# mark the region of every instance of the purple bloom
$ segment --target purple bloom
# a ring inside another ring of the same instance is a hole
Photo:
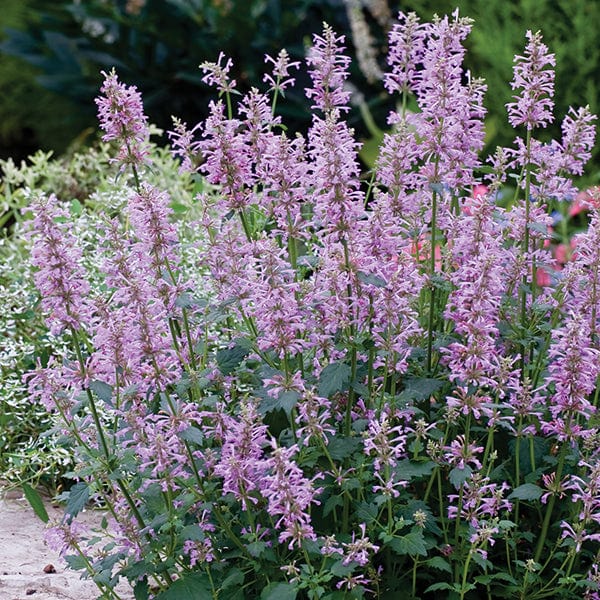
[[[507,104],[510,124],[514,127],[525,125],[529,131],[537,127],[544,127],[553,120],[554,71],[555,61],[555,55],[548,52],[548,47],[543,43],[540,32],[527,31],[526,36],[528,40],[523,56],[515,55],[515,63],[513,68],[514,76],[511,86],[513,90],[521,89],[521,94],[514,96],[515,101]]]
[[[599,371],[598,365],[600,352],[591,345],[589,326],[581,314],[571,314],[564,325],[554,330],[552,343],[548,352],[550,358],[549,375],[546,379],[548,383],[554,385],[554,392],[550,397],[549,408],[553,421],[545,425],[544,430],[549,433],[556,429],[556,435],[571,437],[576,436],[580,430],[579,423],[581,419],[587,420],[596,410],[589,400],[589,395],[594,391]],[[564,419],[564,427],[559,423]]]
[[[422,25],[416,13],[412,12],[406,14],[401,12],[398,17],[398,23],[394,24],[389,35],[389,49],[387,61],[392,71],[384,76],[384,85],[389,93],[402,92],[411,89],[414,85],[419,64],[421,63],[425,48],[426,26]]]
[[[354,562],[361,566],[366,566],[370,561],[370,553],[376,553],[380,547],[372,543],[366,533],[366,524],[362,522],[359,526],[360,532],[360,537],[354,531],[350,542],[342,544],[346,551],[345,557],[342,564],[347,565]]]
[[[376,472],[380,472],[387,468],[394,467],[398,461],[406,456],[407,432],[405,428],[401,424],[393,425],[387,415],[382,415],[379,420],[372,420],[369,424],[368,430],[364,434],[363,438],[364,452],[369,456],[375,455],[373,465]]]
[[[120,83],[114,69],[109,73],[103,72],[104,82],[100,90],[103,95],[95,99],[98,109],[98,115],[100,122],[100,126],[105,132],[102,139],[106,141],[117,140],[120,144],[119,152],[115,160],[124,168],[128,165],[136,167],[145,163],[148,156],[148,143],[149,131],[140,93],[135,86],[127,86]]]
[[[90,324],[92,311],[89,300],[90,286],[85,276],[85,272],[82,266],[82,252],[68,224],[69,214],[67,210],[61,207],[57,198],[52,195],[48,197],[41,196],[32,203],[34,218],[29,236],[33,238],[32,263],[38,269],[34,274],[34,279],[41,296],[42,307],[47,315],[46,320],[51,331],[54,335],[70,328],[78,330]]]
[[[241,210],[250,203],[251,190],[254,182],[250,149],[244,136],[239,135],[240,121],[235,119],[226,119],[224,115],[224,105],[220,102],[210,102],[210,114],[204,124],[202,135],[203,139],[196,144],[204,161],[201,168],[209,183],[222,185],[222,211],[224,215],[231,210]]]
[[[260,488],[266,472],[265,462],[262,458],[267,441],[266,433],[267,427],[261,423],[254,404],[244,403],[241,407],[239,416],[235,418],[228,418],[220,459],[214,468],[214,474],[223,478],[223,493],[232,493],[241,503],[243,510],[252,510],[251,504],[256,504],[258,500],[256,493]]]
[[[275,527],[281,531],[279,538],[280,543],[289,540],[288,548],[292,549],[296,545],[300,547],[303,539],[317,540],[313,529],[309,512],[310,505],[314,503],[318,504],[316,497],[322,490],[314,488],[313,482],[319,475],[311,480],[307,479],[292,458],[299,449],[295,445],[288,448],[279,447],[273,439],[271,443],[271,456],[264,462],[268,472],[263,478],[261,486],[261,493],[268,500],[267,512],[272,516],[278,518]]]
[[[583,166],[591,158],[591,151],[594,145],[596,133],[594,122],[597,118],[594,114],[590,113],[589,106],[577,109],[570,108],[562,123],[562,134],[563,134],[561,147],[563,160],[562,168],[566,171],[572,174],[579,175],[583,175]]]
[[[345,48],[341,45],[344,41],[344,36],[337,36],[329,25],[325,24],[322,36],[313,35],[314,44],[308,52],[307,63],[313,69],[309,71],[314,87],[305,89],[307,99],[313,99],[312,108],[317,108],[327,113],[334,111],[347,111],[350,92],[343,90],[343,85],[348,76],[347,70],[350,63],[350,58],[342,53]]]
[[[465,469],[471,467],[478,470],[482,468],[481,463],[476,455],[483,453],[484,447],[478,446],[473,442],[468,444],[464,435],[459,435],[452,441],[450,445],[443,448],[445,451],[444,457],[448,464],[457,469]]]
[[[182,161],[179,171],[180,173],[187,172],[191,172],[195,171],[194,161],[196,153],[196,147],[194,133],[198,129],[199,125],[190,130],[188,129],[186,124],[176,117],[172,117],[173,121],[173,131],[167,132],[172,147],[171,152],[174,157],[179,157]]]
[[[283,93],[289,87],[294,85],[295,79],[288,74],[291,68],[299,68],[301,62],[295,61],[290,62],[288,52],[283,48],[275,59],[268,55],[265,56],[265,62],[272,64],[272,74],[266,73],[262,80],[271,86],[271,90]]]
[[[489,520],[499,517],[502,511],[511,511],[512,503],[503,497],[510,487],[504,482],[500,485],[490,482],[489,478],[477,473],[462,484],[462,495],[449,495],[448,517],[452,519],[463,518],[476,529]],[[451,504],[461,498],[461,509],[459,514],[458,507]]]
[[[206,61],[201,64],[200,68],[204,73],[202,81],[208,85],[213,86],[219,90],[220,94],[232,92],[236,86],[236,81],[230,78],[229,73],[233,65],[232,59],[227,58],[224,65],[220,63],[225,59],[225,55],[221,52],[219,55],[216,63]]]

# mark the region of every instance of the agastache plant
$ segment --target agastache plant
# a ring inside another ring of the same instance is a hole
[[[598,430],[600,220],[598,202],[591,196],[589,229],[577,238],[577,250],[563,270],[541,280],[554,263],[546,243],[554,212],[565,215],[576,189],[572,176],[581,173],[594,141],[594,118],[586,108],[567,112],[561,141],[538,141],[534,134],[552,118],[553,60],[539,34],[528,33],[525,53],[515,58],[514,101],[508,105],[509,121],[517,129],[514,145],[482,159],[485,84],[463,69],[464,44],[473,23],[456,12],[427,24],[403,13],[391,32],[387,91],[400,94],[373,173],[365,173],[357,158],[359,145],[349,124],[348,66],[343,37],[327,26],[314,38],[307,62],[314,116],[306,137],[286,131],[275,103],[292,84],[288,54],[268,59],[267,93],[253,88],[234,102],[229,58],[203,63],[204,81],[219,94],[205,121],[189,128],[177,119],[171,136],[174,153],[203,183],[188,216],[206,235],[195,264],[186,259],[185,220],[175,220],[168,192],[145,184],[145,119],[138,94],[108,73],[98,102],[102,128],[118,144],[117,159],[133,183],[124,212],[105,221],[102,284],[93,288],[78,265],[80,253],[56,197],[42,198],[32,206],[33,264],[49,328],[70,330],[74,353],[62,363],[41,364],[28,378],[32,396],[60,412],[79,461],[66,502],[65,519],[48,534],[72,566],[85,569],[107,598],[120,598],[114,586],[120,577],[130,580],[137,599],[258,598],[495,598],[598,597],[600,520]],[[89,499],[108,510],[102,538],[79,531],[77,517]],[[419,110],[406,110],[411,93]]]

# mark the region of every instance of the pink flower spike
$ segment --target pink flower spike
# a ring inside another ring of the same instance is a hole
[[[555,58],[554,54],[548,53],[548,48],[542,41],[542,37],[540,32],[527,31],[526,37],[529,41],[526,47],[524,56],[515,55],[515,64],[513,68],[514,76],[511,86],[513,90],[521,89],[520,95],[513,96],[515,101],[507,104],[510,124],[514,127],[525,125],[529,131],[537,127],[544,127],[553,120],[552,110],[554,105],[553,101],[554,89],[554,75]]]
[[[115,161],[121,163],[123,169],[129,164],[136,167],[146,163],[149,151],[147,146],[149,135],[147,120],[143,107],[141,96],[135,86],[127,86],[120,82],[114,69],[107,73],[103,71],[104,82],[100,90],[102,95],[95,99],[98,109],[98,117],[100,121],[100,126],[105,132],[103,141],[117,140],[121,145]]]

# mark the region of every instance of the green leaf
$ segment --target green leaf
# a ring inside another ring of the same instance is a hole
[[[89,387],[96,395],[99,399],[108,404],[112,404],[111,402],[113,389],[110,385],[104,382],[97,380],[95,380],[90,383]]]
[[[404,536],[395,537],[390,541],[389,545],[397,554],[402,555],[417,556],[415,555],[427,556],[427,551],[423,534],[421,531],[414,531]]]
[[[275,411],[282,410],[290,417],[292,410],[296,405],[300,397],[299,393],[293,390],[289,390],[281,392],[278,397],[274,398],[265,390],[259,390],[257,395],[262,398],[259,406],[259,411],[262,416]]]
[[[405,383],[405,388],[401,394],[403,398],[409,399],[417,401],[427,400],[437,391],[443,386],[443,382],[437,379],[422,377],[416,377],[412,378],[408,378]]]
[[[89,497],[89,488],[87,484],[83,482],[77,482],[69,491],[67,505],[65,509],[65,514],[71,517],[75,517],[85,506]]]
[[[217,363],[220,371],[225,375],[231,374],[241,363],[250,352],[250,348],[248,345],[247,340],[238,340],[232,348],[223,349],[218,351],[216,355]]]
[[[87,564],[84,558],[80,555],[68,555],[63,557],[66,562],[71,570],[84,570],[87,568]]]
[[[538,500],[543,494],[543,489],[535,484],[530,483],[526,483],[516,487],[508,497],[509,499],[530,500]]]
[[[236,586],[242,586],[244,579],[244,573],[240,569],[234,568],[230,570],[229,574],[223,581],[221,585],[221,589],[225,589],[229,587]]]
[[[435,556],[427,560],[424,564],[428,567],[438,570],[446,572],[452,574],[452,569],[449,564],[446,560],[439,556]]]
[[[470,478],[472,474],[472,469],[467,464],[463,469],[455,468],[452,469],[449,474],[449,479],[451,483],[456,489],[460,488],[462,484]]]
[[[349,574],[353,571],[355,566],[351,563],[345,565],[343,560],[338,560],[330,567],[330,571],[333,576],[342,578]]]
[[[149,590],[147,580],[143,579],[144,580],[138,580],[133,588],[135,600],[149,600]]]
[[[341,362],[335,362],[326,366],[322,371],[319,380],[319,388],[318,386],[319,395],[323,397],[329,397],[348,388],[351,376],[351,369],[349,365]]]
[[[178,433],[178,437],[182,440],[200,445],[204,440],[203,432],[195,426],[191,426],[186,429]]]
[[[260,600],[295,600],[297,593],[297,589],[292,584],[280,582],[272,582],[261,592]]]
[[[375,286],[381,288],[385,287],[387,284],[385,280],[381,277],[375,274],[370,274],[360,271],[357,274],[357,278],[363,283]]]
[[[78,216],[82,214],[83,207],[81,203],[78,199],[73,199],[70,204],[69,210],[70,214],[74,216]]]
[[[336,436],[330,440],[327,447],[331,458],[341,461],[349,457],[359,448],[361,441],[359,438],[355,437]]]
[[[433,584],[426,589],[425,588],[424,593],[427,593],[435,591],[448,590],[454,590],[453,586],[447,583],[443,582],[441,582]]]
[[[260,557],[262,553],[263,554],[267,547],[266,542],[262,541],[255,541],[247,544],[246,548],[250,555],[256,558]]]
[[[377,517],[378,513],[378,508],[374,503],[360,502],[357,506],[356,515],[359,520],[369,524],[374,521]]]
[[[32,487],[26,483],[22,483],[21,486],[26,499],[29,503],[37,517],[45,523],[48,523],[49,517],[42,500],[38,492]]]
[[[436,466],[434,462],[429,460],[421,461],[415,461],[408,459],[403,459],[395,466],[395,472],[398,479],[410,481],[416,479],[428,476],[432,473]]]
[[[323,512],[323,516],[326,517],[337,507],[343,506],[343,500],[339,495],[335,495],[328,498],[324,505]]]
[[[157,595],[155,600],[213,600],[213,595],[211,589],[210,583],[207,576],[203,574],[193,573],[188,573],[176,581],[166,590]]]
[[[176,298],[175,303],[176,306],[182,308],[190,308],[196,305],[197,303],[191,294],[184,292],[180,296]]]

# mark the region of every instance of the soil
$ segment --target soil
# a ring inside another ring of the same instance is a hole
[[[89,580],[81,579],[81,573],[69,569],[59,555],[48,548],[44,541],[44,525],[34,513],[25,499],[21,498],[20,494],[9,493],[0,498],[0,600],[95,600],[100,597],[100,592],[94,583]],[[47,501],[46,508],[52,522],[61,518],[63,510]],[[126,581],[119,585],[118,591],[122,600],[133,600],[133,593]],[[93,511],[85,513],[85,519],[100,522],[102,515]]]

